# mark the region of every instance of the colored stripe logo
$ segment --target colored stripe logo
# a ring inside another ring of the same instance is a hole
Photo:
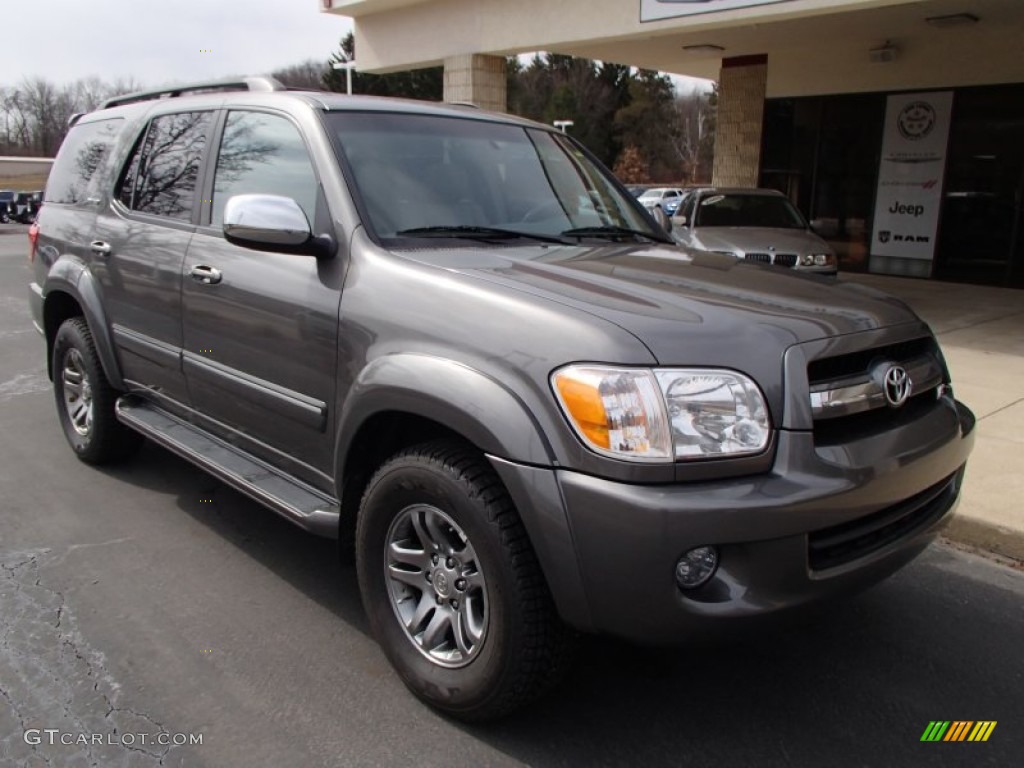
[[[998,721],[930,721],[919,741],[926,742],[936,742],[940,741],[953,742],[961,742],[965,741],[978,742],[988,741]]]

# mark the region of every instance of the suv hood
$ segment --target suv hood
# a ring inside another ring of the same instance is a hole
[[[712,251],[749,252],[766,252],[770,250],[780,253],[793,253],[801,255],[812,253],[831,253],[832,249],[820,238],[812,232],[806,230],[794,229],[752,227],[698,227],[694,231],[696,246]]]
[[[743,362],[768,356],[779,376],[783,349],[798,343],[908,323],[921,323],[905,304],[878,291],[858,285],[744,262],[734,257],[664,245],[627,245],[588,247],[524,247],[436,249],[400,253],[405,257],[565,304],[614,323],[636,336],[662,365],[705,365],[737,368]]]

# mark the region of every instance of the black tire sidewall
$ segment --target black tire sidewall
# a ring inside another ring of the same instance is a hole
[[[54,340],[52,360],[54,391],[59,419],[66,438],[78,457],[84,461],[95,463],[105,460],[110,452],[110,443],[115,437],[116,427],[113,409],[113,397],[83,319],[77,318],[66,321],[59,328]],[[88,435],[81,435],[74,429],[64,401],[63,367],[66,356],[73,349],[79,352],[93,395],[93,417],[92,428]]]
[[[509,672],[517,643],[517,604],[511,589],[514,579],[509,558],[497,534],[486,520],[486,509],[478,498],[470,498],[463,483],[421,457],[403,457],[391,463],[372,482],[363,501],[357,535],[357,566],[363,602],[375,636],[403,680],[414,694],[440,709],[456,714],[480,709],[499,693],[503,679]],[[413,644],[394,613],[385,574],[385,546],[389,525],[402,510],[413,504],[430,504],[444,511],[460,526],[474,547],[486,580],[489,618],[483,648],[468,665],[455,669],[445,668],[428,660]]]

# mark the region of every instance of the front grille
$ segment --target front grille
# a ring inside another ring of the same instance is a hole
[[[946,407],[941,400],[936,398],[934,389],[908,399],[904,405],[898,409],[883,407],[837,418],[815,420],[812,427],[815,447],[824,448],[855,442],[887,431],[901,428],[928,416],[934,409]]]
[[[926,528],[942,517],[952,506],[958,495],[963,469],[908,499],[873,514],[839,525],[813,532],[808,535],[808,563],[812,571],[824,571],[855,561]]]
[[[744,256],[745,260],[766,264],[773,264],[777,266],[788,267],[794,267],[798,258],[796,254],[783,254],[763,252],[747,252]]]
[[[808,376],[815,443],[819,446],[833,445],[883,433],[925,416],[942,402],[943,385],[948,380],[937,345],[931,336],[811,361],[808,366]],[[890,407],[883,378],[888,370],[888,364],[897,364],[903,367],[909,378],[911,389],[909,398],[899,407]]]
[[[928,354],[935,354],[937,348],[931,336],[917,339],[869,349],[843,355],[819,359],[811,362],[808,367],[808,379],[811,386],[832,380],[850,378],[860,375],[868,375],[872,364],[877,361],[884,360],[900,363]]]

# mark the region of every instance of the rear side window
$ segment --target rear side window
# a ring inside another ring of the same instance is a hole
[[[212,224],[222,225],[225,204],[229,197],[240,194],[270,194],[288,197],[296,201],[305,213],[308,221],[313,221],[318,187],[312,164],[301,136],[295,125],[284,117],[256,112],[232,111],[227,118],[215,173],[213,197]]]
[[[159,116],[151,122],[144,136],[131,154],[118,193],[118,198],[129,210],[188,221],[193,208],[199,170],[212,119],[212,112],[193,112]]]
[[[46,202],[68,204],[84,202],[87,197],[96,195],[101,169],[115,141],[124,121],[120,118],[77,124],[72,127],[61,146],[46,185]]]

